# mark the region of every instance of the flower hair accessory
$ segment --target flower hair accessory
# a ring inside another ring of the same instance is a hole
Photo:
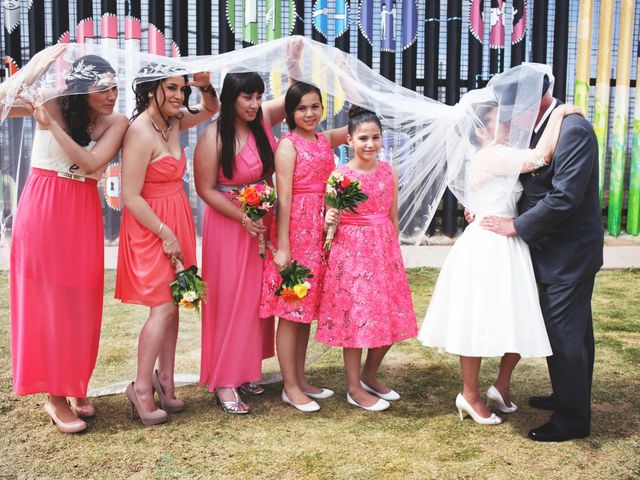
[[[137,74],[134,84],[152,81],[162,78],[166,78],[182,74],[180,69],[176,66],[163,64],[149,63],[140,69]]]
[[[67,83],[70,83],[74,81],[78,81],[90,83],[95,86],[106,87],[117,84],[118,78],[110,71],[105,72],[100,70],[94,65],[90,63],[86,63],[82,60],[73,66],[66,78]]]

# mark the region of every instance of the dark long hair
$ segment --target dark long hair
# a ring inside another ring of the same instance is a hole
[[[235,124],[236,117],[235,102],[239,95],[243,93],[252,94],[256,92],[263,94],[266,86],[258,73],[249,72],[247,73],[228,73],[225,77],[220,97],[221,106],[217,133],[220,146],[219,162],[222,166],[224,176],[228,179],[232,178],[235,167],[235,142],[237,135]],[[274,154],[270,143],[262,124],[262,110],[259,109],[255,119],[248,123],[249,128],[255,139],[263,168],[262,175],[266,175],[274,169]]]
[[[298,82],[288,88],[285,97],[285,103],[286,121],[290,130],[294,130],[296,126],[294,119],[294,114],[304,95],[314,92],[318,95],[321,107],[322,105],[322,95],[319,88],[311,84],[303,82]]]
[[[86,55],[73,62],[70,74],[65,81],[67,88],[64,95],[60,97],[59,102],[61,113],[66,125],[66,131],[75,142],[82,146],[88,145],[91,140],[89,130],[90,122],[87,101],[87,96],[90,87],[94,85],[101,75],[108,73],[116,74],[110,63],[100,56],[92,55]]]
[[[135,106],[130,123],[148,108],[150,101],[149,93],[151,93],[159,113],[167,124],[169,124],[169,119],[163,115],[161,108],[166,101],[166,95],[163,85],[164,81],[172,77],[152,78],[145,77],[148,72],[153,70],[156,65],[151,64],[144,67],[138,72],[139,76],[133,83],[132,87],[135,97]],[[189,100],[192,90],[190,86],[186,85],[188,81],[187,75],[180,75],[178,74],[174,76],[182,76],[185,81],[183,106],[191,113],[198,113],[198,111],[189,107]],[[158,102],[157,89],[162,89],[164,100],[162,104]],[[176,117],[181,118],[183,114],[180,114]]]

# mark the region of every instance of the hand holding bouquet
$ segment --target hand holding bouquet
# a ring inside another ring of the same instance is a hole
[[[201,301],[206,303],[206,285],[202,277],[197,274],[198,268],[194,265],[185,269],[181,262],[177,261],[176,269],[177,273],[176,279],[169,284],[175,304],[182,306],[188,309],[194,309],[199,313],[199,306]]]
[[[348,211],[353,213],[357,213],[356,208],[359,204],[368,199],[368,196],[361,190],[361,184],[359,180],[352,180],[344,175],[339,170],[334,170],[327,181],[325,200],[327,205],[340,211]],[[337,224],[331,224],[328,229],[324,248],[330,250],[332,245],[332,241],[335,235]]]
[[[274,205],[276,197],[274,188],[270,187],[266,182],[244,186],[235,197],[240,203],[241,210],[250,220],[255,221],[262,219]],[[258,233],[259,250],[261,258],[265,258],[266,249],[264,235],[263,233]]]
[[[280,287],[275,293],[276,296],[280,296],[286,301],[290,303],[294,303],[306,296],[311,286],[307,279],[314,278],[310,270],[304,266],[298,264],[294,259],[293,262],[280,272],[282,280]]]

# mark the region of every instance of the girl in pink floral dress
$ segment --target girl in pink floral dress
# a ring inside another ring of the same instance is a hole
[[[311,322],[316,318],[326,260],[323,254],[323,223],[325,182],[335,166],[332,148],[345,142],[346,128],[317,133],[316,129],[322,118],[323,109],[321,93],[316,86],[300,82],[290,87],[285,97],[285,110],[290,131],[280,140],[275,155],[275,161],[278,197],[277,228],[271,228],[270,241],[277,250],[274,255],[267,251],[264,273],[260,316],[264,318],[279,316],[276,340],[278,357],[284,381],[282,400],[303,411],[316,411],[320,406],[312,399],[325,398],[333,395],[333,391],[316,387],[308,383],[304,374],[304,367]],[[308,295],[294,304],[274,295],[281,282],[279,272],[293,260],[310,269],[313,275]]]
[[[358,214],[340,213],[334,209],[328,209],[324,225],[339,224],[330,253],[319,310],[319,321],[315,339],[332,346],[343,347],[348,388],[347,403],[372,411],[384,410],[390,406],[388,400],[398,400],[400,396],[380,382],[377,377],[379,366],[392,344],[416,336],[417,326],[410,290],[398,243],[397,176],[391,165],[376,158],[382,147],[381,121],[373,113],[354,106],[349,112],[348,141],[354,152],[354,159],[337,169],[345,176],[361,182],[361,188],[368,198],[357,207]],[[364,369],[360,368],[362,348],[368,348]]]

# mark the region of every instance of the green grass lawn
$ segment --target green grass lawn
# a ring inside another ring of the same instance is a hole
[[[467,418],[461,423],[453,403],[460,386],[457,357],[424,348],[413,339],[392,348],[380,372],[386,382],[404,396],[384,413],[369,413],[346,404],[341,352],[334,348],[323,355],[307,370],[313,383],[336,389],[336,396],[324,401],[319,413],[303,414],[279,401],[281,383],[269,384],[263,397],[252,400],[253,413],[240,418],[222,413],[206,390],[195,385],[180,388],[178,394],[189,403],[185,412],[173,414],[165,425],[147,429],[127,416],[127,402],[122,394],[93,399],[98,412],[87,433],[73,436],[57,433],[42,409],[44,394],[21,399],[12,394],[8,314],[0,317],[0,478],[251,478],[284,479],[382,478],[537,479],[640,479],[640,270],[606,271],[597,275],[594,309],[597,348],[593,396],[593,425],[591,438],[557,444],[542,444],[526,440],[526,431],[545,422],[549,414],[527,407],[527,396],[550,391],[544,360],[523,360],[515,371],[512,396],[522,409],[498,427],[480,427]],[[133,377],[137,333],[146,316],[146,309],[113,301],[114,273],[107,271],[103,332],[100,351],[92,387],[97,388]],[[197,373],[199,358],[199,323],[189,313],[182,318],[178,372]],[[437,270],[420,269],[409,271],[417,316],[422,320],[437,276]],[[489,387],[497,371],[496,359],[486,360],[481,372],[483,386]],[[8,312],[8,281],[6,272],[0,275],[0,311]],[[264,364],[267,373],[277,372],[277,364],[272,360]],[[323,348],[314,343],[309,350],[318,354]]]

